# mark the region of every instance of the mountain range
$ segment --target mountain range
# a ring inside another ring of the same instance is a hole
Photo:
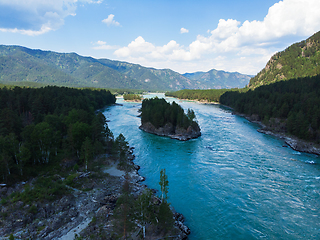
[[[201,72],[181,74],[169,69],[159,69],[149,68],[136,64],[106,59],[97,59],[90,57],[81,56],[75,53],[60,53],[49,51],[35,50],[20,46],[14,46],[0,45],[0,82],[4,83],[13,82],[21,82],[38,83],[63,86],[82,87],[112,88],[117,89],[121,88],[129,89],[154,90],[161,91],[187,89],[240,88],[246,86],[249,82],[251,76],[238,73],[231,73],[222,71],[218,71],[213,69],[207,72]]]

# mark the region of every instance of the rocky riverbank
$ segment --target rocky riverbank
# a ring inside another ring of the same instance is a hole
[[[309,153],[313,154],[320,155],[320,145],[317,144],[313,142],[309,142],[287,134],[286,133],[285,128],[285,123],[279,119],[271,119],[269,122],[268,126],[262,123],[258,115],[253,115],[249,116],[244,114],[234,113],[235,114],[241,116],[245,118],[251,122],[259,124],[262,127],[256,131],[266,134],[271,135],[284,140],[286,144],[294,150],[301,152]]]
[[[163,127],[155,128],[155,126],[149,122],[143,124],[138,128],[146,132],[160,136],[164,136],[168,137],[182,141],[186,141],[190,139],[199,138],[197,137],[201,136],[201,132],[199,127],[193,128],[195,127],[189,126],[187,129],[175,127],[170,123],[168,123]]]
[[[102,160],[104,168],[100,166],[89,172],[76,172],[72,180],[75,184],[74,188],[68,185],[69,193],[64,195],[53,201],[43,200],[33,201],[31,205],[20,200],[15,201],[15,197],[24,192],[28,185],[31,189],[35,184],[38,179],[34,178],[27,182],[18,183],[9,187],[5,185],[0,186],[1,213],[0,224],[0,239],[8,239],[11,233],[17,239],[61,239],[65,240],[82,239],[113,239],[114,226],[118,224],[113,215],[117,200],[121,194],[123,184],[125,180],[125,175],[124,171],[117,169],[112,169],[115,167],[114,162],[106,157]],[[146,186],[140,183],[145,179],[138,174],[139,167],[133,164],[134,155],[130,154],[129,158],[132,169],[128,174],[133,196],[137,197],[145,190]],[[183,215],[176,213],[173,209],[175,221],[172,232],[174,237],[171,239],[186,239],[191,230],[183,224]],[[62,176],[57,174],[52,178],[56,181],[66,181]],[[154,195],[154,203],[159,204],[160,200]],[[156,239],[164,237],[161,233],[155,234]],[[140,239],[140,236],[136,235],[131,239]]]

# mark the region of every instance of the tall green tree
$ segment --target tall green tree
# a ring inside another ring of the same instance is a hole
[[[168,192],[168,188],[169,184],[168,178],[166,174],[165,169],[161,169],[160,174],[160,179],[159,183],[161,191],[161,198],[162,202],[165,201],[167,201],[168,195],[167,197]]]
[[[155,207],[153,203],[152,202],[152,193],[150,189],[145,189],[143,193],[140,195],[135,203],[136,204],[137,218],[142,225],[143,233],[143,239],[147,238],[146,237],[146,234],[147,226],[152,223],[156,223],[155,212]]]
[[[166,232],[172,228],[174,220],[173,219],[173,214],[170,208],[170,204],[167,202],[168,196],[167,197],[169,183],[168,178],[165,172],[165,168],[160,171],[160,180],[159,184],[161,188],[161,199],[162,199],[161,203],[159,207],[159,214],[158,212],[159,223],[160,227]]]
[[[91,138],[87,137],[86,138],[82,145],[81,150],[81,158],[79,159],[82,159],[85,165],[86,172],[88,169],[88,161],[89,163],[91,159],[92,161],[93,155],[92,148],[92,144],[90,139]]]
[[[116,208],[114,213],[115,219],[116,219],[118,224],[115,227],[115,232],[119,235],[124,239],[128,239],[128,233],[133,229],[135,225],[134,221],[135,217],[134,210],[134,199],[132,194],[131,193],[131,189],[129,181],[129,177],[126,173],[125,180],[125,181],[123,185],[122,192],[121,196],[119,197],[116,204]]]

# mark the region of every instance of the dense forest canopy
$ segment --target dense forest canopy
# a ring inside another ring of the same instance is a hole
[[[266,123],[275,118],[283,119],[282,120],[285,127],[285,131],[300,138],[308,140],[314,140],[320,143],[320,75],[310,77],[300,78],[288,81],[283,81],[268,85],[259,87],[254,90],[250,90],[244,93],[236,92],[227,92],[220,97],[220,103],[230,106],[235,109],[235,111],[249,115],[256,114]]]
[[[240,89],[234,88],[236,89],[219,89],[199,90],[194,90],[186,89],[173,92],[168,92],[164,95],[174,97],[181,99],[185,99],[202,101],[213,102],[219,102],[220,96],[224,94],[225,92],[230,91],[245,91],[245,89]]]
[[[142,103],[141,114],[141,124],[149,122],[157,128],[165,126],[167,123],[171,123],[175,127],[180,127],[186,129],[190,126],[196,125],[198,129],[199,127],[195,119],[196,117],[194,111],[189,108],[187,114],[185,114],[183,108],[175,102],[170,103],[166,102],[166,100],[162,98],[153,98],[151,99],[144,99]]]
[[[106,123],[106,119],[102,113],[95,114],[96,110],[100,109],[109,104],[115,103],[115,96],[108,91],[103,90],[75,89],[63,87],[25,88],[16,87],[11,89],[5,87],[0,90],[0,182],[10,182],[25,179],[29,176],[35,176],[39,171],[47,166],[59,166],[59,162],[63,159],[77,159],[83,162],[87,161],[89,157],[104,152],[110,145],[113,141],[113,136]]]
[[[279,81],[294,79],[302,77],[314,76],[320,74],[320,68],[319,64],[320,58],[320,32],[318,32],[306,40],[292,45],[283,51],[277,53],[270,59],[265,68],[254,77],[250,80],[249,87],[254,88]]]
[[[124,94],[123,96],[124,100],[137,100],[141,101],[141,96],[138,94]]]

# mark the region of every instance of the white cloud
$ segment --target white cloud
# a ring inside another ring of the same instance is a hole
[[[180,32],[181,34],[186,33],[190,32],[189,31],[189,30],[182,27],[180,30]]]
[[[6,11],[12,13],[1,18],[0,15],[0,31],[17,33],[29,35],[39,35],[60,28],[64,23],[64,19],[68,16],[75,16],[77,7],[79,3],[101,3],[101,0],[96,1],[94,0],[56,0],[52,1],[40,0],[0,0],[0,7],[2,11]]]
[[[282,0],[270,7],[268,13],[262,21],[246,21],[242,23],[234,19],[221,19],[215,29],[207,32],[209,36],[198,35],[196,39],[186,47],[180,45],[172,39],[169,43],[163,46],[157,46],[146,41],[140,36],[125,47],[121,47],[114,52],[115,56],[120,59],[161,68],[168,67],[175,69],[180,72],[184,72],[191,71],[192,67],[195,71],[202,70],[208,70],[214,68],[222,69],[228,71],[237,71],[249,74],[254,74],[261,70],[272,55],[277,51],[284,50],[275,44],[281,42],[286,37],[298,36],[307,37],[320,30],[320,0]],[[187,29],[181,28],[180,33],[187,32]],[[288,46],[293,43],[284,42],[284,47]],[[200,66],[207,69],[199,69]],[[184,61],[183,65],[180,61]]]
[[[107,43],[103,41],[100,40],[92,44],[95,45],[91,48],[93,49],[98,50],[114,50],[119,48],[119,46],[117,46],[107,45]]]
[[[112,25],[116,26],[120,26],[120,23],[116,21],[112,18],[114,18],[114,16],[115,15],[111,14],[106,19],[102,20],[102,22],[107,24],[108,26]]]

